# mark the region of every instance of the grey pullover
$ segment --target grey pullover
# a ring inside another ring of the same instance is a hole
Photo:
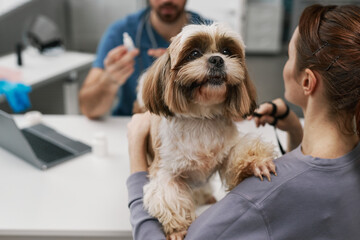
[[[344,156],[336,159],[321,159],[303,155],[300,146],[293,151],[275,160],[278,176],[272,176],[272,181],[261,182],[258,178],[252,177],[246,179],[230,192],[221,200],[212,206],[202,214],[191,224],[185,239],[208,240],[219,239],[274,240],[360,240],[360,143],[356,148]],[[139,172],[131,175],[128,179],[127,184],[129,196],[129,205],[134,239],[138,240],[147,239],[151,240],[166,239],[158,221],[149,215],[143,208],[143,187],[148,181],[147,172]]]

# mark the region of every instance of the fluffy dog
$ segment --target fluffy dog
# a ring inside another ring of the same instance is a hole
[[[232,120],[242,118],[253,113],[256,107],[256,92],[253,84],[249,78],[245,62],[244,44],[237,33],[217,24],[208,26],[202,25],[187,25],[178,35],[174,37],[166,53],[158,59],[154,63],[139,81],[138,104],[147,108],[152,114],[150,137],[151,164],[149,170],[150,181],[144,188],[144,206],[151,215],[159,219],[167,236],[173,239],[182,239],[185,235],[188,227],[195,218],[195,203],[203,202],[209,200],[211,194],[199,194],[198,188],[205,185],[212,174],[218,171],[224,183],[230,190],[246,177],[254,174],[262,179],[263,175],[270,179],[270,172],[275,173],[275,166],[272,161],[275,156],[273,145],[263,143],[257,139],[253,140],[246,136],[241,136]],[[194,195],[202,196],[203,200],[194,199]]]

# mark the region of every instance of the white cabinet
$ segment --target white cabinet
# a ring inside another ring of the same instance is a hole
[[[217,0],[188,0],[186,9],[195,11],[205,17],[224,23],[241,34],[244,40],[246,47],[246,51],[249,53],[278,53],[282,48],[283,16],[284,9],[282,0],[225,0],[221,1]]]
[[[245,37],[246,51],[252,53],[277,53],[281,51],[282,47],[283,20],[284,10],[282,0],[247,0],[245,20],[245,29],[244,33]]]
[[[244,7],[247,0],[225,0],[221,1],[217,0],[188,0],[187,2],[186,9],[199,13],[202,16],[227,25],[236,31],[243,35],[243,19]]]

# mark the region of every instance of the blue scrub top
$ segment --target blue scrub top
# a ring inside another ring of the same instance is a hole
[[[155,58],[148,55],[147,51],[153,47],[149,36],[145,26],[140,30],[138,30],[138,26],[144,19],[149,12],[151,8],[146,8],[113,23],[104,34],[98,46],[97,52],[97,56],[93,64],[93,68],[100,68],[104,69],[104,61],[109,51],[118,46],[123,44],[123,33],[127,31],[136,45],[136,34],[141,32],[140,46],[135,46],[140,49],[140,54],[135,59],[135,71],[128,79],[125,84],[120,87],[118,93],[119,101],[117,105],[112,111],[112,115],[131,115],[134,101],[136,100],[136,89],[139,77],[142,72],[152,64]],[[155,38],[158,48],[166,48],[169,46],[169,42],[159,35],[152,26],[151,29]],[[191,17],[190,22],[196,24],[210,24],[211,20],[204,19],[199,15],[192,12],[188,12]]]

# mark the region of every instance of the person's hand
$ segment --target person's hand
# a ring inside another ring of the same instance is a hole
[[[157,58],[163,55],[167,50],[166,48],[160,48],[156,49],[149,49],[147,53],[149,54],[147,55]]]
[[[147,156],[147,139],[149,135],[150,129],[150,122],[151,116],[150,112],[140,114],[135,114],[130,121],[127,126],[128,130],[127,134],[128,142],[128,147],[130,162],[130,169],[131,173],[142,171],[148,171]]]
[[[255,114],[248,119],[254,119],[257,127],[267,124],[273,125],[278,128],[288,133],[288,151],[292,150],[298,146],[302,142],[303,133],[302,126],[299,119],[295,113],[291,110],[286,114],[288,107],[282,99],[279,98],[272,101],[273,104],[266,102],[260,105],[259,108],[255,110]],[[277,106],[274,112],[274,103]]]
[[[286,114],[287,109],[287,105],[286,104],[282,99],[279,98],[272,101],[272,103],[276,105],[276,109],[274,111],[274,107],[271,103],[267,102],[261,104],[258,109],[255,110],[255,114],[251,117],[249,118],[251,119],[253,118],[255,122],[257,127],[262,126],[266,124],[274,125],[278,128],[284,131],[288,131],[291,130],[292,125],[290,121],[294,121],[293,117],[297,118],[295,114],[295,116],[293,116],[294,113],[290,110],[288,111],[290,111],[287,116],[281,119],[274,119],[276,118],[285,114]]]
[[[124,84],[129,77],[134,71],[135,60],[134,59],[139,53],[138,49],[131,51],[127,51],[126,47],[122,45],[115,48],[110,51],[106,57],[104,61],[104,65],[105,67],[104,71],[106,79],[108,79],[112,83],[116,84],[120,86]]]

